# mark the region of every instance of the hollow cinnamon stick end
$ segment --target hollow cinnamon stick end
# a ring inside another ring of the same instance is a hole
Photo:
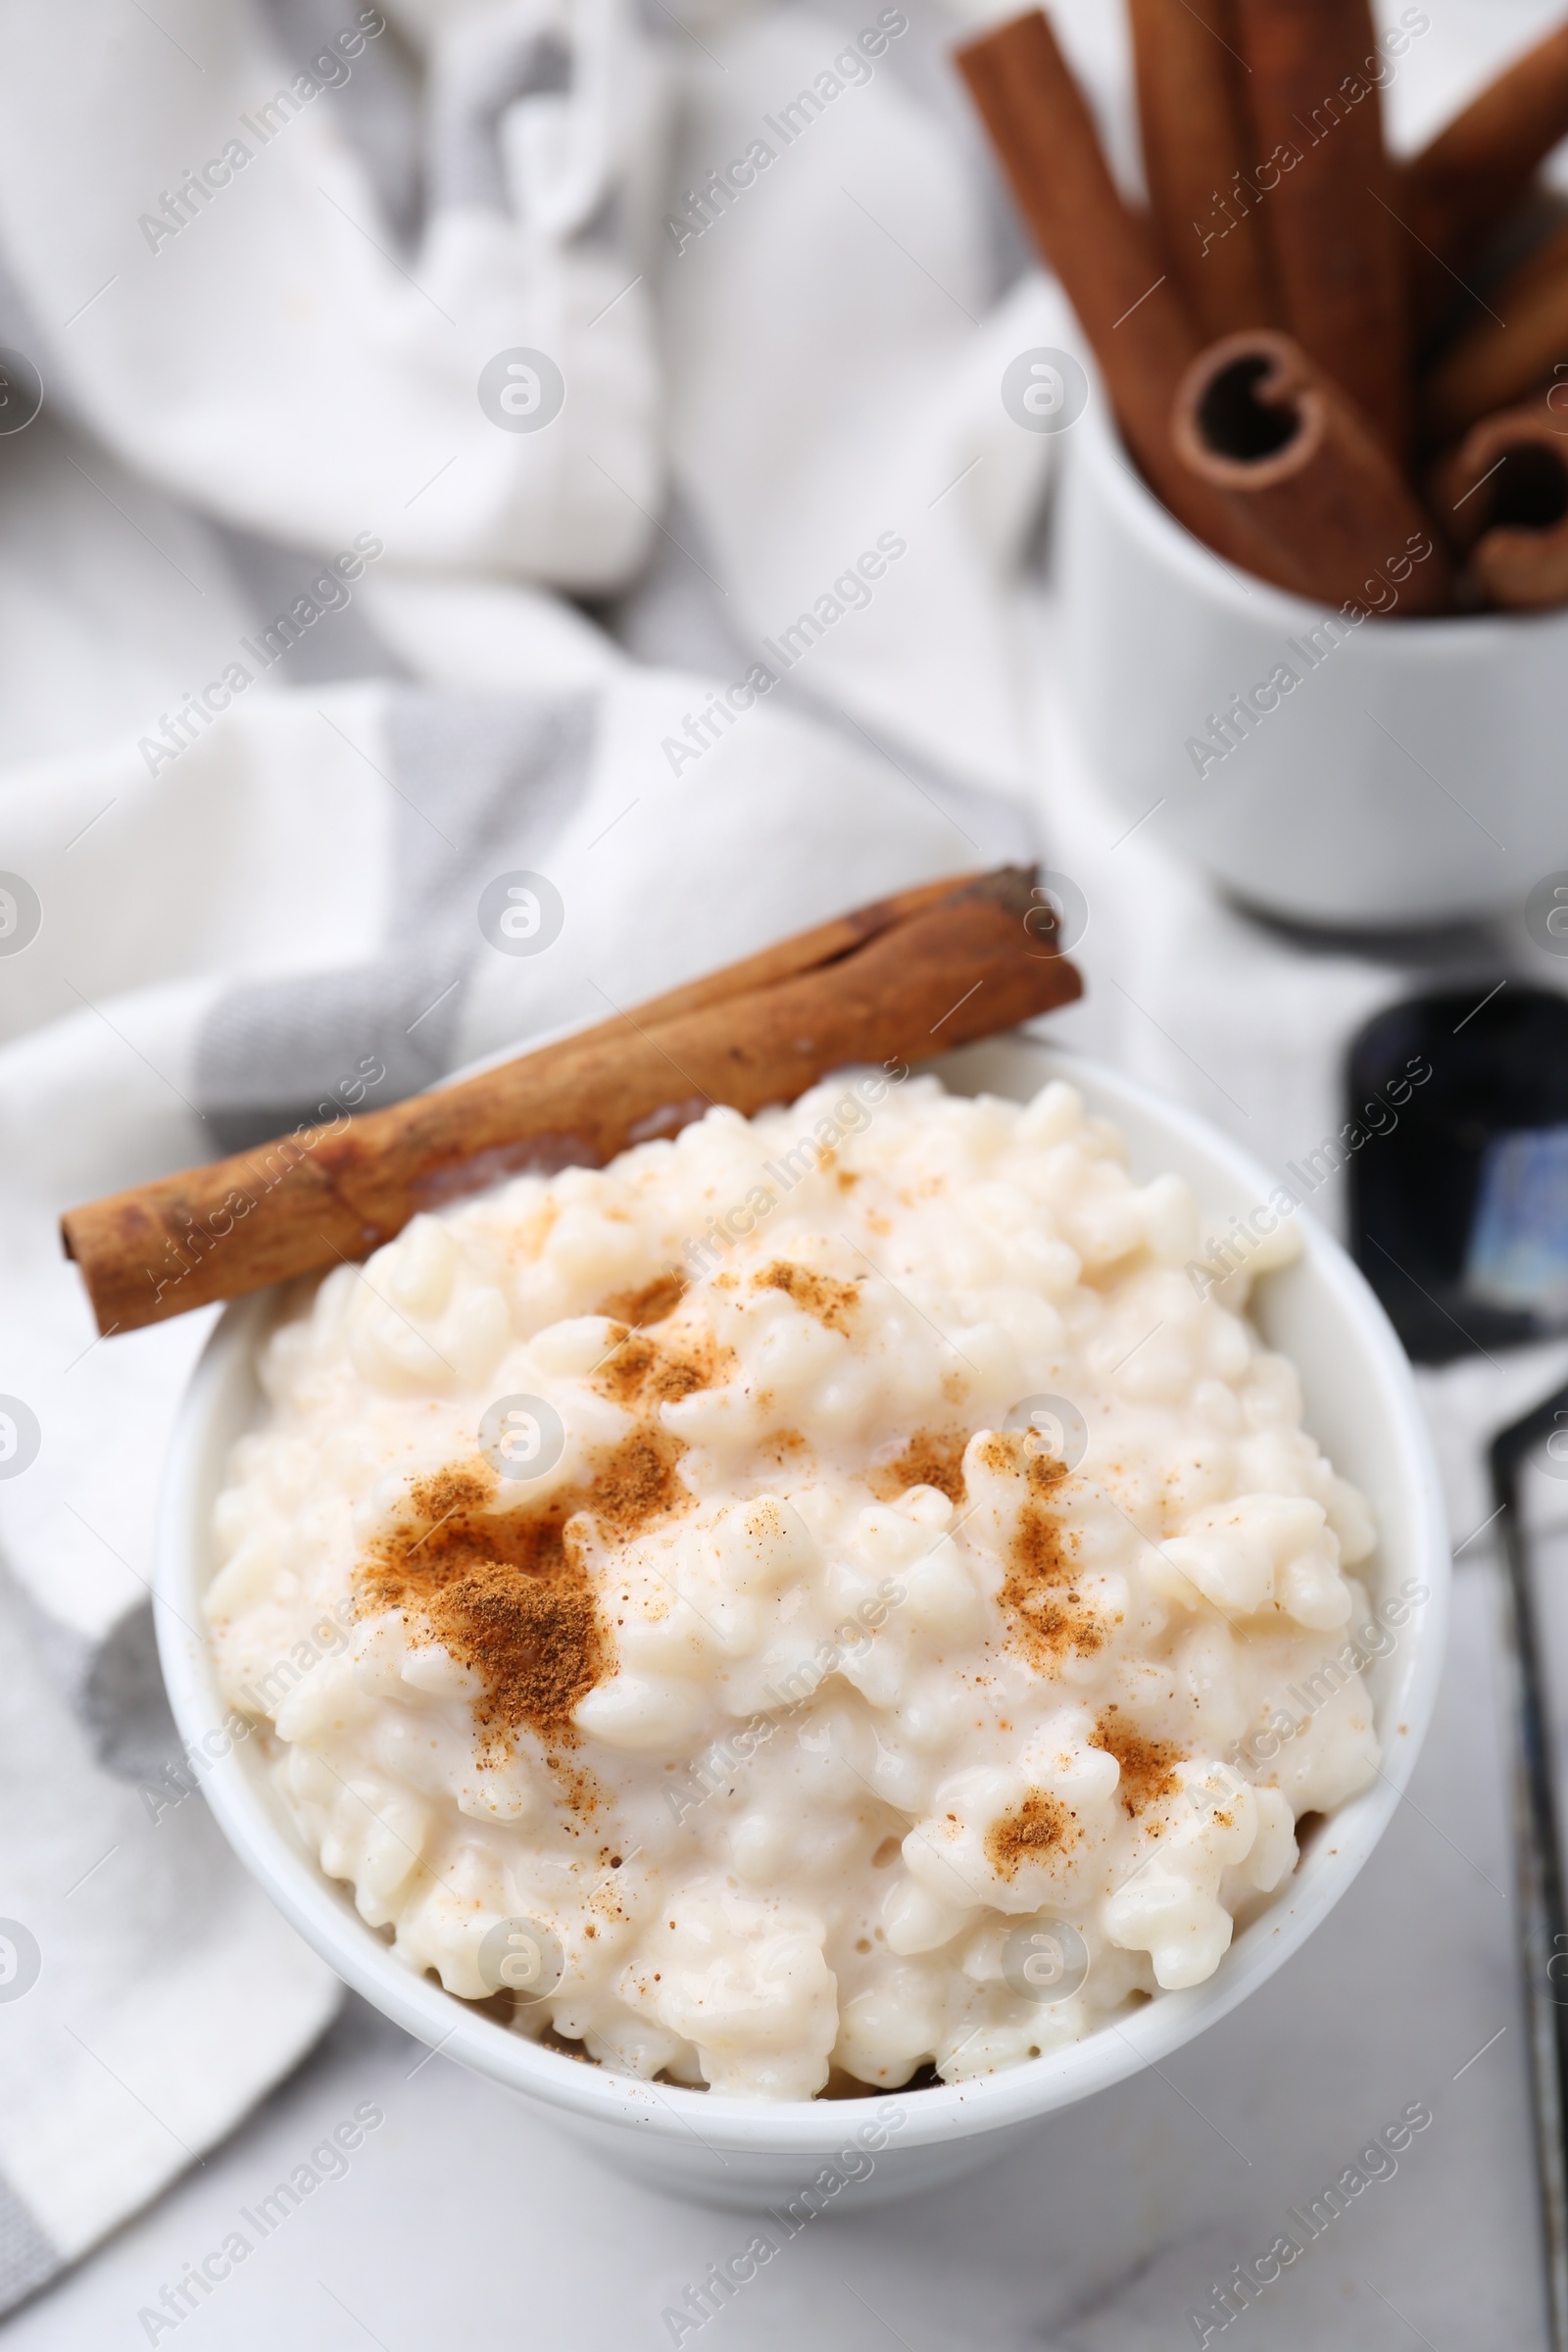
[[[1264,328],[1236,331],[1220,338],[1193,360],[1178,383],[1172,408],[1171,434],[1179,458],[1196,475],[1218,489],[1260,490],[1301,470],[1322,438],[1324,418],[1320,382],[1298,343],[1282,332]]]
[[[1194,477],[1242,515],[1253,548],[1247,566],[1287,591],[1324,604],[1365,608],[1409,618],[1434,616],[1452,608],[1453,580],[1447,559],[1420,505],[1362,411],[1292,336],[1262,328],[1231,334],[1199,356],[1183,373],[1172,407],[1171,439],[1176,458]]]
[[[1430,485],[1432,499],[1452,543],[1465,550],[1500,520],[1535,529],[1550,528],[1568,516],[1568,419],[1561,430],[1542,400],[1482,418],[1433,468]]]
[[[1481,419],[1433,470],[1429,496],[1454,545],[1467,556],[1472,590],[1494,608],[1541,612],[1568,605],[1568,436],[1559,432],[1544,401]]]

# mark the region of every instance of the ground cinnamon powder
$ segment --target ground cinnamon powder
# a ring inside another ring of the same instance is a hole
[[[879,1499],[893,1500],[912,1486],[927,1485],[942,1491],[956,1506],[963,1503],[966,1494],[962,1464],[968,1434],[962,1431],[920,1430],[915,1433],[898,1458],[869,1472],[867,1482]]]
[[[1011,1883],[1022,1863],[1040,1861],[1076,1842],[1075,1814],[1046,1790],[1030,1789],[1018,1809],[994,1821],[986,1836],[985,1851],[997,1874]]]
[[[677,1476],[676,1465],[686,1450],[684,1442],[660,1427],[640,1424],[604,1455],[590,1485],[579,1493],[578,1505],[592,1513],[606,1535],[621,1543],[642,1532],[651,1523],[686,1507],[693,1497]]]
[[[849,1335],[852,1316],[860,1299],[858,1281],[842,1281],[784,1259],[773,1261],[754,1278],[756,1288],[781,1290],[799,1306],[828,1328]]]
[[[998,1600],[1008,1622],[1013,1647],[1038,1671],[1051,1672],[1067,1654],[1090,1655],[1104,1645],[1107,1628],[1075,1588],[1077,1538],[1046,1505],[1044,1498],[1068,1475],[1063,1463],[1023,1433],[1000,1432],[986,1437],[978,1457],[987,1469],[1020,1479],[1024,1488]]]
[[[1149,1806],[1176,1792],[1178,1785],[1174,1767],[1186,1759],[1186,1751],[1175,1744],[1142,1736],[1113,1703],[1099,1718],[1090,1744],[1113,1755],[1122,1771],[1117,1792],[1128,1818],[1138,1818]]]
[[[594,1374],[594,1385],[605,1395],[629,1407],[673,1400],[714,1385],[727,1374],[734,1358],[702,1333],[657,1341],[642,1330],[625,1330]]]
[[[685,1275],[671,1267],[643,1286],[615,1294],[602,1301],[595,1311],[600,1315],[634,1328],[663,1321],[679,1302],[687,1287]]]
[[[361,1615],[402,1608],[460,1663],[477,1670],[485,1686],[473,1712],[489,1742],[505,1750],[524,1727],[557,1746],[576,1743],[570,1715],[585,1695],[613,1670],[613,1639],[600,1611],[586,1557],[593,1523],[604,1539],[622,1543],[692,1500],[676,1472],[683,1443],[662,1429],[640,1423],[602,1455],[589,1482],[558,1493],[547,1501],[498,1512],[490,1507],[497,1482],[487,1467],[457,1465],[414,1485],[405,1516],[372,1547],[356,1572]]]

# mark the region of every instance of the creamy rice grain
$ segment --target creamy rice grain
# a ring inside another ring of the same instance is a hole
[[[1342,1671],[1310,1711],[1297,1700],[1369,1605],[1353,1577],[1375,1541],[1368,1510],[1302,1429],[1298,1381],[1244,1320],[1245,1274],[1200,1298],[1183,1269],[1198,1248],[1195,1204],[1179,1178],[1133,1183],[1116,1133],[1056,1081],[1026,1106],[861,1073],[751,1122],[723,1109],[601,1170],[523,1178],[412,1226],[370,1259],[297,1297],[263,1355],[267,1423],[238,1444],[215,1515],[219,1570],[207,1602],[227,1698],[274,1724],[272,1772],[310,1846],[407,1963],[613,2068],[770,2100],[811,2097],[834,2077],[895,2087],[925,2066],[956,2082],[1080,2037],[1138,1998],[1201,1982],[1297,1865],[1296,1823],[1365,1787],[1380,1761],[1367,1690]],[[517,1922],[548,1955],[529,1985],[493,1965]],[[1042,1988],[1019,1961],[1038,1947],[1076,1958]],[[1256,1272],[1293,1252],[1287,1229],[1249,1261]],[[1283,1746],[1256,1737],[1281,1711],[1300,1728]],[[525,1429],[530,1458],[492,1438]]]

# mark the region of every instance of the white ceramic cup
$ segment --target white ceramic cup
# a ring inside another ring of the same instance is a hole
[[[1568,865],[1568,792],[1563,788],[1568,717],[1568,612],[1416,619],[1370,617],[1358,621],[1283,592],[1220,560],[1170,515],[1131,466],[1100,385],[1065,442],[1057,548],[1063,688],[1070,724],[1091,768],[1133,821],[1262,910],[1316,925],[1390,928],[1491,915],[1523,905],[1536,881]],[[1367,598],[1396,599],[1401,550],[1389,548]]]
[[[1292,1356],[1301,1374],[1309,1428],[1372,1503],[1380,1533],[1374,1601],[1413,1578],[1430,1589],[1373,1685],[1385,1758],[1382,1776],[1335,1816],[1333,1837],[1312,1842],[1274,1905],[1242,1933],[1207,1984],[1150,2001],[1081,2042],[979,2081],[862,2099],[766,2104],[624,2078],[529,2042],[403,1965],[308,1853],[268,1779],[258,1740],[232,1745],[201,1607],[213,1570],[210,1525],[231,1445],[260,1415],[255,1353],[276,1308],[271,1293],[231,1305],[216,1328],[181,1408],[167,1466],[157,1545],[156,1611],[162,1665],[179,1733],[228,1842],[303,1936],[358,1991],[414,2035],[475,2071],[525,2094],[610,2162],[655,2186],[743,2208],[789,2202],[864,2129],[875,2171],[857,2180],[854,2201],[861,2205],[950,2180],[1006,2151],[1046,2116],[1162,2059],[1234,2007],[1295,1953],[1363,1866],[1400,1799],[1433,1705],[1441,1664],[1449,1565],[1439,1480],[1405,1358],[1373,1294],[1333,1239],[1303,1217],[1303,1257],[1261,1282],[1252,1311],[1266,1340]],[[1203,1123],[1116,1073],[1020,1035],[962,1050],[934,1065],[955,1090],[1028,1100],[1051,1076],[1066,1076],[1124,1132],[1139,1179],[1174,1168],[1195,1187],[1208,1236],[1267,1199],[1276,1182]]]

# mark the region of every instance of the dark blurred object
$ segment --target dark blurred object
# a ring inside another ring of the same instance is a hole
[[[1504,978],[1488,995],[1482,983],[1412,999],[1382,1011],[1356,1037],[1348,1058],[1348,1110],[1360,1134],[1349,1158],[1350,1247],[1415,1360],[1438,1363],[1532,1341],[1568,1327],[1568,1000]],[[1533,2098],[1549,2339],[1553,2352],[1568,2352],[1568,1919],[1546,1694],[1521,1482],[1526,1462],[1544,1446],[1555,1474],[1568,1475],[1562,1441],[1568,1390],[1561,1390],[1494,1438],[1488,1454],[1500,1548],[1502,1667],[1512,1733],[1516,1915]]]
[[[1568,1328],[1568,1000],[1508,980],[1478,1004],[1475,992],[1433,995],[1395,1005],[1375,1017],[1352,1043],[1348,1068],[1348,1108],[1358,1121],[1421,1061],[1431,1066],[1398,1109],[1397,1121],[1371,1136],[1349,1161],[1349,1226],[1352,1251],[1415,1361],[1434,1362],[1527,1343]]]
[[[1518,1933],[1531,2064],[1548,2310],[1553,2352],[1568,2352],[1568,2155],[1563,2132],[1568,2110],[1568,1924],[1545,1690],[1527,1528],[1520,1497],[1521,1474],[1529,1457],[1544,1446],[1555,1462],[1568,1410],[1568,1390],[1564,1388],[1497,1436],[1490,1449],[1490,1466],[1502,1545],[1504,1663],[1514,1736],[1513,1820],[1515,1840]]]

